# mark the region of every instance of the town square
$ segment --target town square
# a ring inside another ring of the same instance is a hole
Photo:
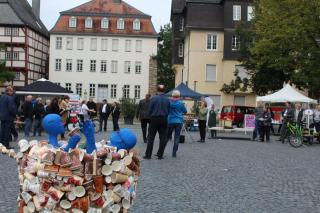
[[[189,213],[261,213],[320,213],[320,162],[318,158],[320,151],[320,23],[320,0],[314,0],[74,0],[70,1],[20,0],[0,0],[0,187],[0,212],[37,213],[126,213],[130,212],[143,213],[174,212]]]

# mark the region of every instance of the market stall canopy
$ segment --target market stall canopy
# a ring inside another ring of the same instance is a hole
[[[17,91],[16,94],[25,95],[34,95],[32,94],[41,95],[68,95],[74,93],[48,80],[42,78],[31,84],[27,85],[23,87],[17,87]]]
[[[173,91],[176,90],[178,90],[179,91],[182,98],[190,99],[194,99],[198,100],[202,98],[201,97],[205,96],[201,94],[192,90],[193,89],[188,88],[188,86],[183,83],[182,83],[179,85],[174,89],[167,93],[166,92],[166,96],[171,96]]]
[[[276,103],[291,102],[310,103],[317,103],[317,101],[308,97],[305,96],[300,93],[295,89],[288,84],[287,84],[280,90],[272,94],[265,96],[257,97],[257,101],[267,102]]]

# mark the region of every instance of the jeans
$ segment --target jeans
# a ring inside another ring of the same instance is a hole
[[[114,116],[112,117],[113,123],[113,131],[119,131],[120,129],[118,122],[119,121],[119,117],[116,116],[115,118]]]
[[[260,137],[260,140],[263,141],[264,141],[264,138],[266,138],[266,141],[269,142],[270,140],[270,130],[271,130],[270,126],[266,125],[267,126],[262,126],[261,129],[262,130],[261,133],[262,133]]]
[[[253,138],[252,139],[254,140],[259,136],[261,135],[261,125],[259,120],[255,120],[255,128],[253,132]]]
[[[182,123],[175,123],[173,124],[169,124],[168,127],[168,134],[167,138],[171,138],[173,132],[174,130],[174,142],[172,155],[175,156],[176,156],[176,152],[178,151],[178,148],[180,140],[180,136],[182,128]]]
[[[158,157],[162,159],[163,155],[166,145],[167,141],[167,130],[168,124],[167,117],[152,117],[150,120],[150,125],[149,129],[148,142],[146,151],[145,156],[149,158],[150,158],[152,154],[153,146],[156,134],[159,133],[160,143],[159,148],[157,154]]]
[[[107,132],[107,127],[108,115],[106,113],[102,113],[100,116],[100,120],[99,124],[100,122],[100,126],[99,130],[102,131],[102,126],[105,132],[106,130]]]
[[[147,131],[148,123],[150,127],[150,119],[141,119],[141,126],[143,137],[143,141],[146,142],[147,142],[147,136],[148,138],[147,134]]]
[[[36,132],[38,132],[38,136],[41,136],[42,126],[41,124],[42,120],[41,118],[36,118],[35,120],[34,118],[33,127],[33,136],[36,136]]]
[[[13,122],[14,121],[2,120],[1,123],[0,139],[0,143],[2,143],[5,147],[9,148],[9,143],[11,131],[12,126]]]
[[[32,126],[32,118],[25,118],[25,127],[24,131],[25,137],[29,137],[30,135],[29,134],[31,130]]]
[[[205,141],[206,133],[206,120],[200,120],[198,121],[199,125],[200,139],[201,141]]]

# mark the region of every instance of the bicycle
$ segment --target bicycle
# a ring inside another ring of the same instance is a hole
[[[297,148],[301,147],[303,144],[303,135],[304,137],[303,127],[295,122],[288,122],[287,126],[288,130],[288,134],[289,133],[287,137],[289,143],[292,147]]]

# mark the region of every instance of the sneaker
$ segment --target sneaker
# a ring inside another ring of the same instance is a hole
[[[144,156],[143,159],[150,160],[151,158],[152,157]]]
[[[176,158],[176,154],[173,154],[172,157],[175,158]]]
[[[158,156],[158,160],[160,160],[164,159],[162,156]]]

